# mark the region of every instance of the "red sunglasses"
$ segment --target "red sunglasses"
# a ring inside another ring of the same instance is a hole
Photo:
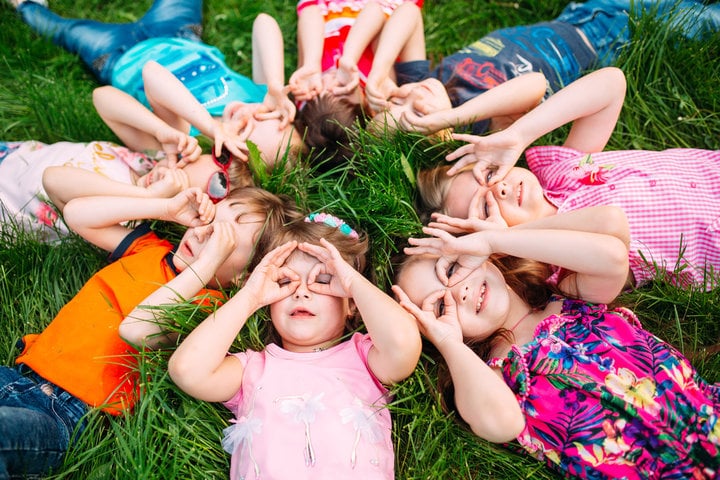
[[[232,154],[223,146],[220,156],[216,156],[214,145],[212,151],[212,158],[215,164],[219,166],[222,170],[213,174],[209,179],[206,191],[210,199],[215,203],[220,201],[227,197],[230,189],[230,182],[228,173],[228,170],[233,158]]]

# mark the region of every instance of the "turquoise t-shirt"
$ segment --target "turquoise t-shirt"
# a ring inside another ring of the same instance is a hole
[[[251,79],[232,70],[226,65],[223,54],[216,48],[206,44],[181,38],[170,38],[162,37],[149,39],[138,43],[122,55],[117,61],[112,72],[112,85],[137,98],[140,102],[149,107],[142,80],[142,69],[147,61],[154,60],[165,67],[178,77],[194,96],[209,112],[212,116],[221,116],[226,105],[233,101],[248,103],[257,103],[262,102],[267,91],[267,86],[255,84]]]

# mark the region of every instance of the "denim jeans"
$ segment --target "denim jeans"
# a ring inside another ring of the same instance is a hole
[[[20,4],[18,11],[22,18],[36,33],[51,38],[53,42],[71,52],[79,55],[101,83],[110,84],[113,64],[126,51],[143,40],[160,37],[179,37],[201,42],[202,0],[156,0],[148,12],[136,22],[117,24],[84,19],[69,19],[58,16],[42,5],[29,1]]]
[[[700,38],[708,32],[720,30],[720,4],[703,5],[700,1],[684,0],[592,0],[582,3],[572,2],[564,9],[556,20],[574,25],[584,33],[596,51],[601,67],[613,64],[617,57],[621,48],[630,42],[629,13],[633,7],[637,16],[644,11],[662,20],[668,20],[681,30],[689,38]]]
[[[60,388],[46,381],[24,366],[15,368],[0,366],[0,479],[39,477],[59,466],[73,436],[79,434],[84,427],[83,417],[88,410],[88,405]]]

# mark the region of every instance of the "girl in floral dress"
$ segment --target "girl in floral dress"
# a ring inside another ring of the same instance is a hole
[[[222,445],[232,454],[230,475],[232,479],[289,478],[395,479],[390,415],[385,406],[389,398],[386,387],[407,377],[415,368],[421,349],[420,335],[414,321],[397,303],[361,275],[367,243],[343,221],[325,214],[314,214],[291,224],[272,241],[274,248],[253,270],[243,288],[211,316],[195,328],[180,345],[169,361],[169,373],[179,387],[200,400],[222,402],[236,415],[232,425],[226,429]],[[273,337],[264,349],[227,354],[250,315],[268,304]],[[362,317],[368,333],[353,333],[358,315]]]
[[[465,227],[468,221],[442,216],[423,230],[431,237],[410,240],[409,258],[399,273],[395,290],[403,306],[416,317],[422,333],[434,344],[448,368],[440,376],[446,406],[455,410],[476,435],[493,442],[509,442],[566,476],[591,479],[716,478],[720,471],[720,386],[706,383],[679,352],[644,329],[629,309],[607,307],[623,287],[627,265],[628,228],[623,212],[616,207],[592,207],[591,212],[600,224],[616,226],[612,235],[586,230],[567,230],[583,212],[572,212],[526,224],[524,228],[490,229],[455,238],[448,230]],[[551,270],[548,264],[558,265],[563,269],[556,286],[545,281]]]

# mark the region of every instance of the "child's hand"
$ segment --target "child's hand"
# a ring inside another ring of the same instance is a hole
[[[505,130],[483,137],[473,135],[461,134],[452,134],[452,139],[468,142],[468,144],[457,149],[446,157],[447,161],[458,161],[447,171],[448,175],[453,175],[458,172],[466,165],[474,163],[473,174],[481,185],[491,185],[504,178],[520,157],[525,147],[513,134]],[[490,175],[491,179],[487,180]]]
[[[248,161],[248,149],[246,141],[249,136],[250,129],[248,124],[253,121],[252,117],[248,118],[247,117],[237,120],[214,120],[213,136],[214,142],[215,155],[219,157],[222,153],[223,144],[234,157],[243,161]]]
[[[387,77],[372,76],[372,72],[368,78],[365,89],[366,99],[369,106],[373,112],[378,113],[387,109],[388,105],[388,99],[400,91],[394,81]]]
[[[463,342],[463,333],[457,315],[456,304],[449,289],[433,292],[424,300],[421,308],[414,304],[399,286],[395,285],[391,288],[397,296],[402,307],[416,318],[420,332],[440,350],[442,345],[454,342]]]
[[[338,68],[335,75],[336,82],[333,88],[332,93],[337,96],[350,95],[358,88],[360,79],[358,67],[354,64],[348,64],[341,58],[338,63]]]
[[[155,137],[162,146],[168,160],[168,166],[181,168],[188,163],[196,160],[202,152],[200,147],[196,138],[185,134],[176,129],[166,125],[166,127],[159,130],[155,133]]]
[[[399,126],[404,131],[413,131],[425,134],[431,134],[447,128],[453,121],[446,118],[448,110],[443,110],[431,113],[427,113],[422,111],[425,105],[417,105],[416,108],[419,108],[418,113],[408,110],[403,112],[399,120]]]
[[[253,270],[241,290],[249,293],[248,297],[255,301],[254,310],[281,300],[293,294],[300,284],[300,278],[297,273],[283,265],[297,247],[297,241],[291,241],[270,251]]]
[[[215,205],[210,199],[207,194],[195,187],[184,190],[168,200],[167,209],[167,217],[165,220],[172,221],[190,227],[195,227],[205,225],[211,222],[215,215]]]
[[[187,174],[184,170],[177,168],[156,167],[157,174],[154,177],[154,181],[147,188],[148,191],[152,192],[153,196],[161,198],[170,198],[189,187],[189,179]]]
[[[352,297],[351,291],[353,280],[360,273],[346,262],[342,257],[334,245],[324,239],[320,239],[321,245],[314,245],[306,242],[299,244],[298,249],[318,259],[320,263],[316,264],[308,275],[308,289],[313,292],[338,297]]]
[[[268,90],[262,105],[258,108],[254,114],[254,118],[259,121],[270,119],[279,119],[279,124],[278,129],[281,130],[294,121],[296,110],[294,103],[288,98],[289,87],[285,87],[279,90]]]
[[[236,242],[235,229],[233,223],[229,222],[216,222],[196,228],[196,235],[199,242],[207,242],[195,261],[203,261],[213,265],[215,271],[225,262],[236,247]]]
[[[323,90],[321,72],[319,68],[314,67],[302,66],[293,73],[289,80],[290,91],[293,95],[296,101],[307,101],[311,100],[320,94]]]
[[[413,246],[403,249],[407,255],[425,254],[434,255],[439,257],[436,263],[436,274],[439,280],[447,285],[452,285],[463,279],[476,268],[482,265],[489,255],[493,253],[492,248],[482,232],[456,237],[441,229],[429,227],[424,227],[422,232],[433,236],[422,238],[411,238],[407,241]]]
[[[433,220],[428,223],[428,227],[442,230],[454,235],[471,233],[488,230],[500,229],[508,226],[503,224],[490,219],[484,220],[476,217],[472,217],[465,219],[453,217],[439,213],[433,213],[431,216]]]

